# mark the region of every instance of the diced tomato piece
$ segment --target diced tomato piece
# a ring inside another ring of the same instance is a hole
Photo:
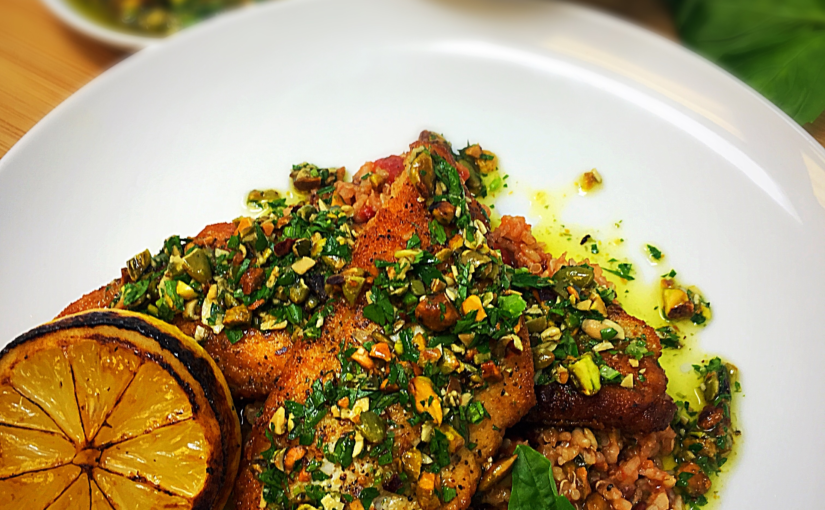
[[[463,182],[467,182],[466,181],[469,177],[470,173],[468,169],[462,164],[457,162],[456,167],[456,168],[462,181]]]
[[[402,157],[398,156],[390,156],[375,161],[374,164],[378,167],[385,170],[389,173],[388,182],[393,182],[404,170],[404,162]]]
[[[364,223],[371,219],[371,218],[375,216],[376,212],[374,208],[368,204],[365,204],[361,209],[356,215],[355,218],[356,222],[360,223]]]
[[[513,266],[515,262],[513,255],[510,251],[505,249],[501,249],[502,261],[504,264]]]

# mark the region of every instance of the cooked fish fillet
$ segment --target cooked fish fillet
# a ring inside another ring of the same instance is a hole
[[[646,342],[646,349],[654,355],[642,357],[636,368],[630,364],[631,357],[623,353],[613,354],[606,352],[601,353],[606,363],[623,374],[634,374],[634,388],[627,388],[616,385],[606,385],[594,396],[586,396],[569,384],[563,385],[556,383],[536,387],[537,404],[524,421],[563,426],[585,426],[597,428],[617,428],[626,433],[647,433],[665,429],[670,423],[676,410],[675,404],[667,392],[667,376],[658,361],[661,353],[661,344],[655,330],[643,321],[629,315],[618,304],[608,307],[608,318],[617,323],[624,329],[627,338],[643,338]],[[640,373],[644,380],[639,379]]]
[[[339,305],[320,339],[310,342],[298,342],[291,351],[288,365],[296,369],[285,372],[270,395],[245,447],[242,465],[234,493],[238,510],[258,509],[261,501],[262,485],[257,477],[256,460],[271,444],[265,433],[276,410],[288,400],[305,402],[311,391],[312,382],[341,369],[336,357],[342,340],[351,338],[356,329],[370,330],[377,327],[362,316],[363,297],[355,309]],[[441,474],[442,480],[455,482],[456,497],[438,508],[458,510],[468,508],[488,459],[498,450],[505,430],[518,422],[535,403],[532,355],[526,329],[522,328],[522,342],[526,347],[522,353],[510,353],[501,366],[502,380],[477,393],[475,398],[483,403],[491,417],[470,428],[470,442],[477,444],[473,451],[463,448],[454,454],[451,463]],[[353,253],[353,266],[374,271],[374,260],[394,260],[393,254],[406,246],[406,241],[415,233],[420,237],[422,248],[430,245],[427,211],[418,199],[420,193],[403,175],[393,186],[393,199],[370,222],[360,237]],[[396,424],[393,457],[398,459],[408,450],[414,448],[415,440],[421,436],[421,425],[410,426],[402,407],[396,405],[388,410]],[[358,461],[347,469],[337,472],[333,479],[345,481],[336,487],[343,492],[358,496],[362,488],[374,485],[368,469],[368,461]],[[327,437],[337,437],[350,430],[338,420],[324,418],[317,431]],[[417,501],[399,497],[396,508],[419,508]],[[280,448],[297,445],[297,440],[287,442],[282,440],[276,445]],[[311,446],[307,455],[324,456]]]
[[[217,334],[208,329],[202,345],[214,359],[223,373],[235,398],[259,400],[264,400],[275,387],[275,382],[280,376],[288,359],[287,354],[292,346],[291,335],[285,331],[263,331],[253,328],[247,328],[240,342],[232,344],[224,332]],[[88,294],[67,306],[58,316],[59,317],[91,309],[108,307],[121,288],[121,280],[117,280]],[[225,247],[227,241],[234,232],[236,226],[232,223],[220,223],[207,226],[193,239],[196,244],[217,247]],[[172,322],[187,335],[194,336],[199,323],[176,315]]]

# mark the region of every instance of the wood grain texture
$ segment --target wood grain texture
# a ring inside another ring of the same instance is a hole
[[[62,24],[37,0],[0,0],[0,156],[4,155],[28,130],[56,106],[94,77],[121,59],[124,54],[81,36]]]
[[[127,55],[76,33],[61,23],[38,0],[0,0],[0,158],[4,155],[27,131],[57,105],[92,79]],[[673,40],[677,38],[672,20],[663,0],[580,0],[581,2],[613,13]],[[825,114],[815,122],[804,127],[825,146]]]

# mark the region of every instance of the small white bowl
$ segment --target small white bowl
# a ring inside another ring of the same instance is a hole
[[[136,51],[162,42],[166,37],[137,35],[105,26],[89,18],[75,8],[66,0],[41,0],[45,5],[60,19],[75,30],[89,37],[111,46],[130,51]]]

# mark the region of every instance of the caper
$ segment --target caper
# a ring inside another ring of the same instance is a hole
[[[469,175],[465,183],[468,189],[475,195],[479,195],[484,196],[484,184],[479,174],[477,167],[473,161],[468,159],[460,159],[459,162],[468,169]]]
[[[482,278],[486,278],[495,281],[498,277],[501,270],[500,266],[497,264],[487,264],[482,270],[479,275]]]
[[[426,292],[426,288],[422,281],[417,279],[413,279],[410,283],[410,289],[413,295],[418,296],[423,296]]]
[[[183,258],[184,264],[184,269],[191,278],[203,284],[209,282],[212,277],[212,271],[208,255],[202,248],[196,248],[191,251]]]
[[[539,333],[543,331],[547,328],[547,321],[545,317],[538,317],[533,319],[529,320],[525,323],[529,333]]]
[[[313,206],[309,204],[305,204],[299,209],[296,214],[301,218],[308,221],[310,220],[311,216],[317,212],[317,209]]]
[[[145,271],[145,270],[151,266],[152,262],[151,252],[147,249],[131,258],[126,264],[127,271],[131,280],[136,282]]]
[[[360,413],[360,422],[357,427],[367,441],[374,444],[380,443],[385,440],[386,430],[386,424],[377,413],[370,411]]]
[[[309,295],[309,290],[308,286],[304,283],[303,278],[296,283],[291,286],[289,290],[289,300],[296,304],[301,304],[306,301]]]
[[[536,369],[543,369],[548,367],[555,361],[555,357],[553,351],[554,344],[541,344],[533,349],[533,355],[534,365]]]
[[[414,159],[410,166],[410,180],[418,189],[425,198],[431,196],[434,188],[435,176],[432,158],[428,152],[422,151]]]
[[[594,276],[593,269],[585,266],[565,266],[557,271],[553,278],[559,284],[563,285],[564,288],[571,285],[574,285],[580,288],[584,288],[588,286],[593,282]]]
[[[320,301],[315,295],[311,295],[306,301],[305,307],[309,309],[313,309],[319,305]]]
[[[309,256],[311,249],[311,240],[304,238],[296,240],[296,241],[293,245],[292,250],[295,255],[300,258],[301,257]]]

